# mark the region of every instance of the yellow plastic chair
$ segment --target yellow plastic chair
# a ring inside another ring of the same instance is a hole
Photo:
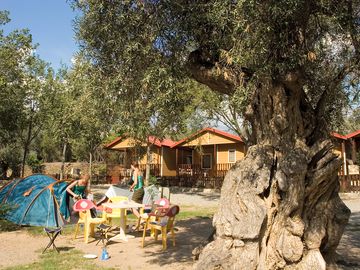
[[[107,210],[103,211],[103,219],[104,217],[107,221],[109,225],[110,223],[113,227],[114,225],[114,219],[116,219],[120,221],[121,215],[121,209],[112,209],[111,212],[106,212],[110,210]],[[110,202],[115,203],[122,201],[127,201],[129,197],[121,196],[110,197],[109,200]],[[124,217],[125,221],[125,225],[126,223],[126,216]]]
[[[107,220],[104,218],[92,218],[91,215],[90,209],[95,208],[96,208],[95,204],[91,201],[87,199],[81,199],[76,202],[73,207],[73,210],[79,212],[79,219],[76,225],[74,238],[75,240],[79,230],[80,224],[84,224],[84,242],[88,244],[88,240],[89,236],[95,237],[95,225],[106,223]]]
[[[163,250],[167,250],[167,236],[168,232],[171,232],[173,242],[173,246],[175,246],[175,236],[174,227],[175,217],[179,212],[179,206],[173,205],[165,211],[164,207],[158,211],[153,212],[155,213],[150,213],[145,225],[143,233],[142,243],[142,247],[144,247],[145,238],[147,229],[150,229],[152,234],[154,235],[155,240],[157,240],[159,231],[160,231],[162,236],[162,240]],[[155,217],[155,220],[152,219]]]

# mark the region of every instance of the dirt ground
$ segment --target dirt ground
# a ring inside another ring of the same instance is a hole
[[[104,261],[100,260],[102,248],[100,244],[96,246],[96,240],[92,238],[90,244],[85,244],[80,236],[78,239],[73,240],[71,235],[60,235],[56,240],[56,245],[60,248],[60,253],[76,249],[80,250],[87,254],[95,254],[99,257],[93,261],[100,266],[114,267],[120,269],[146,269],[150,270],[159,268],[180,270],[191,269],[193,265],[192,250],[208,237],[211,230],[211,220],[207,218],[195,218],[191,219],[178,221],[176,225],[176,247],[172,246],[168,239],[168,250],[162,251],[161,241],[156,242],[147,236],[145,249],[141,247],[142,233],[132,233],[136,237],[126,242],[109,242],[108,251],[111,259]],[[0,233],[0,268],[17,265],[30,263],[38,260],[39,255],[48,242],[48,238],[44,235],[35,237],[31,236],[25,231],[15,231],[13,232]],[[338,248],[338,258],[339,268],[344,270],[355,269],[360,269],[360,195],[344,196],[344,200],[347,205],[352,211],[350,222],[346,229]],[[178,203],[182,202],[187,205],[191,205],[194,202],[204,205],[215,206],[218,202],[218,195],[208,194],[179,195],[174,194],[172,200]]]

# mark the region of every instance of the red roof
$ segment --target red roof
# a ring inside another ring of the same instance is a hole
[[[171,147],[175,142],[169,139],[163,139],[162,141],[159,139],[153,136],[149,136],[148,141],[159,147],[164,146]]]
[[[356,131],[346,135],[347,138],[357,137],[355,136],[360,135],[360,130],[358,130]]]
[[[169,139],[165,139],[161,141],[161,140],[154,136],[149,136],[148,139],[149,142],[154,144],[155,145],[159,147],[164,146],[171,147],[175,142]],[[117,144],[122,140],[126,138],[124,137],[119,137],[117,138],[105,146],[105,148],[111,148]]]
[[[332,132],[331,135],[332,136],[336,138],[346,140],[347,138],[348,137],[335,132]]]
[[[117,144],[119,142],[124,138],[122,137],[117,137],[116,139],[109,143],[110,144],[105,145],[105,148],[110,148]]]
[[[346,135],[342,135],[335,132],[332,132],[331,134],[333,137],[345,140],[355,137],[358,137],[356,136],[360,135],[360,130],[357,130],[357,131],[350,133]]]
[[[222,136],[231,139],[241,142],[243,142],[243,140],[239,136],[231,134],[227,132],[212,128],[210,128],[208,127],[194,133],[186,138],[183,139],[175,143],[171,146],[172,148],[182,144],[183,143],[189,141],[196,136],[200,134],[208,131]]]

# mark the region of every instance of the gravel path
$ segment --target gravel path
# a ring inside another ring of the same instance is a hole
[[[177,189],[172,189],[171,192],[170,199],[173,204],[177,204],[181,206],[193,206],[210,207],[214,207],[218,206],[220,197],[220,192],[218,191],[204,190],[200,192],[195,190],[187,189],[183,190]],[[99,185],[91,187],[95,198],[101,198],[106,191],[109,187],[109,185]]]

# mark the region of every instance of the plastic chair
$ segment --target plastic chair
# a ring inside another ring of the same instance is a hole
[[[179,212],[180,208],[176,204],[167,209],[163,208],[157,209],[157,211],[153,213],[150,213],[148,218],[145,224],[142,241],[142,247],[144,247],[145,238],[147,229],[151,229],[152,233],[154,233],[155,240],[159,239],[158,238],[158,232],[160,231],[162,236],[162,240],[163,250],[167,250],[167,232],[171,232],[173,242],[173,246],[175,246],[175,238],[174,225],[175,217]],[[155,220],[151,221],[152,217],[155,217]]]
[[[90,209],[95,208],[97,208],[93,202],[87,199],[81,199],[76,202],[73,207],[73,210],[79,212],[79,219],[76,225],[74,239],[76,239],[80,224],[84,224],[84,239],[85,243],[89,243],[88,242],[89,233],[93,238],[95,236],[95,232],[94,229],[95,225],[99,224],[106,223],[107,219],[103,217],[101,218],[92,218],[91,215]]]
[[[121,217],[121,210],[119,209],[105,209],[107,210],[103,211],[103,216],[107,221],[107,222],[113,226],[113,219],[120,219]],[[122,201],[127,201],[129,197],[121,196],[110,197],[109,200],[110,202],[115,203]],[[126,215],[125,217],[125,225],[126,223]]]
[[[56,228],[44,228],[44,230],[49,238],[50,240],[50,241],[46,247],[43,251],[42,253],[46,253],[45,252],[49,247],[53,246],[53,250],[54,248],[59,254],[59,251],[56,246],[54,242],[58,235],[61,234],[62,228],[60,227]]]
[[[146,222],[149,215],[149,213],[153,212],[155,213],[159,211],[161,209],[167,209],[170,207],[170,203],[168,199],[164,198],[160,198],[162,199],[157,200],[151,205],[145,205],[145,207],[140,209],[140,216],[138,219],[136,228],[138,232],[140,229],[140,225],[145,222]]]
[[[170,193],[170,188],[168,187],[160,187],[159,190],[161,194],[161,198],[165,198],[169,200],[170,202],[171,191]]]

